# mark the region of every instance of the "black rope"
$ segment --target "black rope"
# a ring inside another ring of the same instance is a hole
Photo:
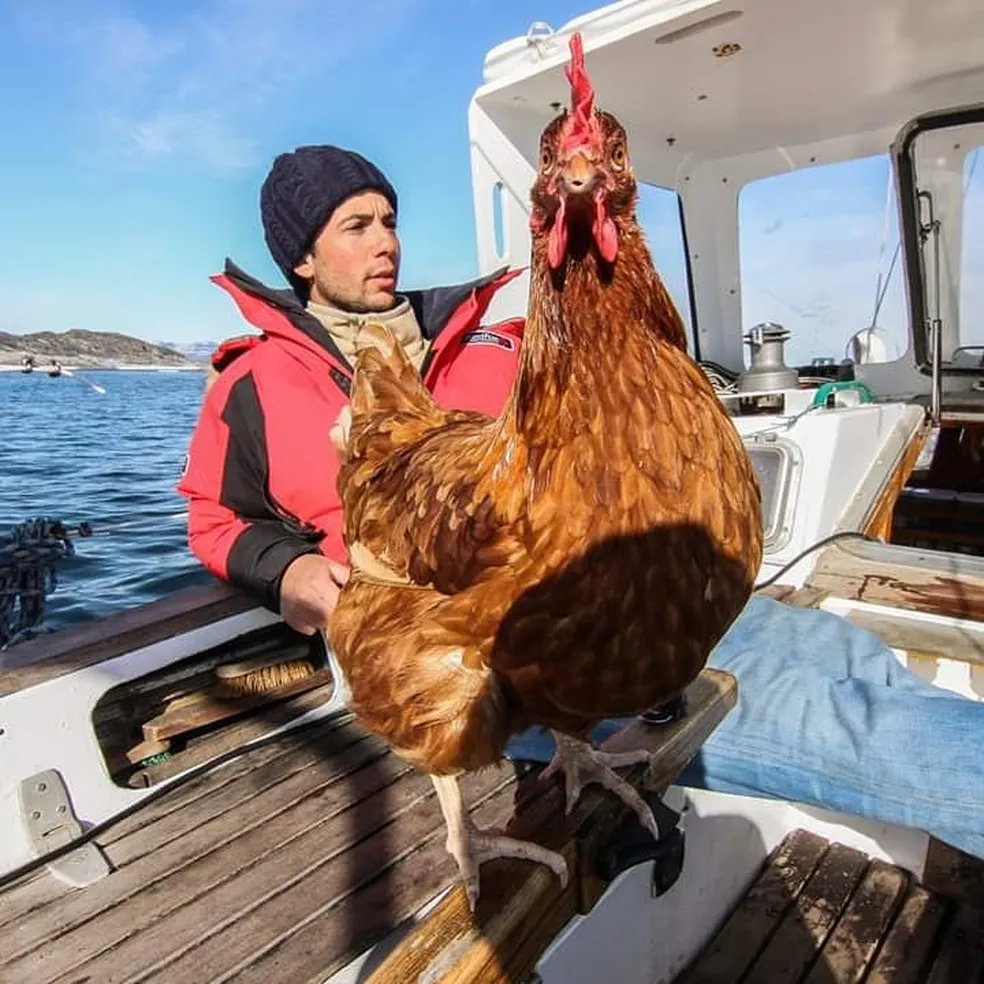
[[[57,588],[57,563],[76,554],[69,531],[61,521],[49,518],[38,518],[21,523],[0,538],[0,651],[13,644],[36,636],[42,629],[47,596]],[[85,536],[87,524],[81,524],[75,532]]]
[[[813,543],[798,554],[775,573],[765,580],[754,585],[753,591],[759,591],[774,584],[783,576],[791,570],[802,560],[817,550],[833,542],[845,539],[861,540],[874,543],[881,543],[882,541],[875,537],[859,531],[844,530],[828,535]]]
[[[107,535],[133,527],[146,527],[149,522],[187,517],[187,510],[162,516],[151,517],[143,516],[99,525],[94,530],[92,522],[82,521],[73,527],[53,518],[39,518],[23,522],[0,536],[0,652],[14,644],[34,637],[41,633],[47,598],[57,587],[56,564],[75,555],[74,537],[86,538]]]

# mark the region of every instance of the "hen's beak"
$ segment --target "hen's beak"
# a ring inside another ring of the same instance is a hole
[[[593,192],[600,179],[600,173],[586,150],[578,150],[573,153],[561,170],[561,182],[566,194],[584,195]]]

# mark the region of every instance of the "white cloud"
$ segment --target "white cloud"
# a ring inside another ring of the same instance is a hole
[[[368,0],[347,4],[315,0],[212,0],[186,5],[141,5],[132,0],[89,0],[84,4],[44,0],[29,7],[12,9],[13,18],[28,42],[42,47],[77,74],[80,108],[101,130],[100,160],[130,163],[181,159],[216,169],[234,169],[253,162],[253,133],[260,131],[260,114],[269,114],[284,105],[316,105],[318,93],[340,88],[325,83],[348,59],[379,48],[424,0]]]
[[[124,151],[133,159],[150,161],[177,156],[186,156],[212,168],[226,170],[249,166],[253,161],[254,142],[233,130],[220,114],[213,110],[198,112],[174,110],[162,110],[151,116],[141,119],[108,118],[107,122],[120,134]]]

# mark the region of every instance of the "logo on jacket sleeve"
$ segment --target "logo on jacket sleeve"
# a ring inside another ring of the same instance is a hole
[[[508,351],[516,350],[515,340],[507,336],[483,328],[464,333],[461,340],[461,345],[490,345]]]

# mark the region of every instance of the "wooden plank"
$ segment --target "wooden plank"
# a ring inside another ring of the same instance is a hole
[[[334,693],[334,681],[281,701],[273,712],[256,715],[228,724],[218,731],[190,738],[183,749],[172,753],[166,760],[145,765],[130,774],[126,783],[132,788],[147,788],[158,784],[193,767],[217,758],[221,755],[264,736],[276,728],[326,704]]]
[[[0,697],[8,695],[114,658],[131,650],[183,634],[211,623],[259,607],[243,593],[220,582],[209,586],[172,594],[164,599],[76,627],[40,636],[22,643],[3,654],[0,666]]]
[[[4,935],[5,927],[9,924],[33,917],[34,911],[59,900],[72,893],[73,889],[51,876],[45,869],[3,890],[0,896],[0,939]]]
[[[63,937],[53,946],[40,946],[23,961],[10,964],[11,974],[19,981],[34,969],[86,977],[104,984],[128,979],[134,966],[157,968],[225,929],[224,941],[203,946],[191,962],[202,980],[213,980],[277,934],[296,927],[310,910],[334,898],[340,899],[411,851],[443,822],[430,779],[419,773],[406,774],[407,764],[391,754],[353,774],[348,782],[336,784],[331,797],[310,796],[283,815],[160,882],[153,891],[141,891],[128,900],[123,911],[109,910]],[[497,788],[504,782],[502,775],[487,773],[475,780]]]
[[[705,740],[736,703],[738,691],[736,679],[728,672],[706,667],[683,693],[688,713],[681,719],[666,725],[650,725],[636,717],[609,738],[603,745],[605,751],[618,753],[644,749],[652,756],[647,769],[641,766],[623,771],[626,777],[645,777],[647,787],[654,789],[664,789],[691,760]],[[584,794],[608,801],[609,795],[592,786]]]
[[[246,751],[241,758],[173,790],[112,826],[96,840],[118,868],[158,849],[209,820],[233,809],[239,804],[303,770],[320,767],[330,755],[365,737],[366,733],[354,727],[351,715],[346,712],[326,721],[300,728],[281,736],[272,745]],[[39,909],[63,899],[74,891],[42,870],[37,876],[10,887],[0,895],[0,927],[15,920],[48,918]],[[350,730],[332,741],[329,736],[345,725]]]
[[[910,890],[865,980],[865,984],[917,984],[924,980],[935,940],[942,926],[946,913],[946,907],[942,900],[918,886]]]
[[[567,905],[561,903],[560,896],[555,901],[549,893],[544,895],[545,912],[531,911],[531,928],[524,934],[517,933],[513,947],[503,954],[501,959],[489,963],[474,975],[473,984],[498,984],[502,981],[512,982],[532,981],[532,970],[544,952],[543,940],[553,941],[572,919]]]
[[[690,968],[680,976],[678,984],[734,984],[742,978],[768,943],[784,915],[791,909],[803,888],[827,852],[828,841],[800,828],[789,834],[771,855],[764,870]]]
[[[878,946],[887,932],[909,885],[909,875],[900,868],[874,860],[837,923],[804,984],[861,984]]]
[[[487,894],[496,901],[491,907],[488,902],[477,926],[460,895],[459,922],[472,923],[474,936],[463,953],[457,952],[461,941],[457,940],[417,978],[439,980],[443,984],[476,984],[480,981],[495,984],[528,978],[536,961],[549,942],[576,915],[575,898],[570,888],[562,888],[553,873],[541,866],[529,866],[527,875],[520,884],[510,866],[489,864],[485,876]],[[571,868],[577,863],[572,842],[568,841],[562,850]]]
[[[446,953],[455,953],[457,969],[447,982],[502,981],[523,979],[557,931],[538,916],[556,879],[545,869],[531,872],[528,863],[504,861],[482,868],[482,893],[474,920],[468,910],[462,886],[457,885],[428,918],[413,928],[365,984],[424,978]],[[522,806],[509,830],[517,837],[528,837],[557,850],[568,846],[573,832],[576,854],[571,863],[570,887],[554,902],[557,918],[565,921],[577,911],[588,912],[605,886],[593,873],[591,864],[598,843],[608,841],[627,813],[622,803],[610,794],[593,786],[585,791],[571,815],[566,818],[562,788],[559,779]],[[647,783],[662,789],[682,770],[737,699],[737,685],[731,674],[706,669],[686,691],[688,714],[682,721],[656,727],[634,720],[604,744],[608,752],[645,748],[654,756]],[[647,770],[641,766],[624,772],[627,778],[639,784]],[[524,926],[527,936],[518,935],[516,926]]]
[[[862,527],[863,531],[873,537],[886,541],[890,538],[895,507],[900,493],[910,478],[929,435],[932,429],[932,425],[925,425],[913,435],[893,470],[882,487]]]
[[[913,619],[857,609],[843,611],[843,617],[853,624],[878,636],[889,646],[928,658],[946,657],[984,666],[984,631],[929,622],[918,622]]]
[[[979,909],[984,910],[984,860],[969,854],[930,836],[922,876],[922,885],[931,891]]]
[[[782,600],[797,589],[792,585],[784,584],[772,584],[755,592],[755,594],[771,598],[775,600]]]
[[[832,844],[802,890],[788,909],[777,930],[745,979],[743,984],[797,984],[812,965],[862,876],[868,863],[866,856],[855,850],[839,844]]]
[[[161,713],[142,725],[145,739],[157,741],[166,740],[248,712],[268,705],[274,702],[332,682],[331,670],[326,669],[317,671],[309,676],[291,681],[283,686],[264,693],[236,698],[221,697],[214,688],[194,694],[185,695],[164,708]]]
[[[99,844],[108,844],[141,829],[171,813],[183,809],[199,798],[217,796],[224,787],[234,782],[242,783],[255,793],[268,786],[270,775],[276,781],[323,758],[326,750],[325,742],[332,740],[329,736],[339,728],[353,726],[354,719],[350,712],[342,711],[320,721],[294,728],[284,733],[267,745],[244,750],[242,755],[222,766],[183,783],[135,813],[112,825],[99,840]]]
[[[297,777],[249,800],[240,809],[224,813],[198,826],[193,835],[177,838],[165,849],[147,854],[81,892],[66,896],[42,918],[34,918],[6,930],[0,965],[31,953],[49,954],[52,964],[67,957],[66,951],[77,946],[80,958],[100,949],[104,935],[116,942],[128,933],[126,922],[141,912],[155,919],[232,876],[244,865],[270,851],[287,844],[347,809],[355,798],[352,787],[373,792],[406,773],[407,767],[391,756],[372,758],[383,743],[370,738],[326,757],[327,770],[307,769]],[[121,919],[119,906],[127,899],[126,917]],[[93,931],[98,919],[103,933]],[[356,780],[349,778],[357,772],[365,773]]]
[[[790,593],[782,599],[783,603],[787,604],[793,607],[806,608],[818,608],[826,597],[828,597],[828,592],[811,586],[805,586]]]
[[[419,909],[455,877],[456,869],[444,846],[445,828],[430,778],[416,772],[395,787],[401,801],[387,803],[376,817],[355,809],[340,817],[333,830],[326,824],[320,837],[277,858],[265,858],[261,864],[271,863],[269,876],[259,870],[205,899],[210,909],[221,913],[221,922],[212,917],[205,932],[199,918],[197,932],[186,934],[185,923],[194,931],[193,913],[178,910],[168,922],[153,927],[152,934],[165,936],[172,954],[162,962],[141,940],[140,958],[161,984],[188,984],[223,979],[296,982],[322,980],[391,931],[403,919]],[[505,766],[464,777],[461,789],[472,809],[514,783],[514,769]],[[496,804],[494,820],[512,808],[510,794]],[[114,979],[99,973],[91,979],[111,984]],[[492,819],[478,812],[479,824],[484,825]]]
[[[562,889],[556,876],[543,866],[505,860],[486,863],[481,870],[481,895],[473,918],[463,889],[457,881],[438,907],[409,933],[366,980],[365,984],[423,980],[474,984],[476,979],[494,982],[525,977],[553,935],[544,936],[556,923],[543,921],[545,913],[550,910],[563,925],[576,915],[578,861],[571,833],[586,809],[580,802],[568,819],[564,817],[560,789],[553,783],[536,783],[536,795],[526,797],[520,810],[510,819],[511,809],[500,820],[510,836],[534,840],[566,855],[570,877],[567,887]],[[507,966],[515,978],[503,978]]]
[[[239,635],[138,678],[118,684],[102,695],[93,710],[93,726],[99,743],[108,759],[122,762],[123,769],[129,766],[124,753],[131,746],[143,723],[158,714],[171,702],[184,699],[197,692],[208,690],[216,686],[216,668],[222,664],[254,658],[274,659],[280,662],[306,661],[314,667],[323,669],[325,662],[321,646],[314,644],[310,638],[300,637],[282,623],[274,623]]]
[[[977,984],[984,976],[984,910],[960,905],[944,937],[941,949],[926,980],[926,984]]]
[[[833,544],[821,554],[809,582],[810,586],[823,590],[836,597],[857,599],[906,609],[984,621],[984,579],[948,570],[912,566],[891,561],[871,559],[869,555],[856,555],[838,544]]]
[[[259,789],[252,783],[242,782],[225,789],[223,794],[197,800],[180,811],[176,811],[105,846],[104,850],[114,866],[120,869],[182,838],[203,839],[198,832],[205,824],[231,813],[235,813],[234,821],[244,826],[250,824],[258,817],[265,820],[315,792],[324,796],[331,787],[366,766],[378,761],[388,754],[386,745],[357,728],[347,728],[336,736],[336,743],[327,756],[312,748],[310,756],[296,757],[307,766],[300,767],[291,759],[265,770],[267,782]]]

